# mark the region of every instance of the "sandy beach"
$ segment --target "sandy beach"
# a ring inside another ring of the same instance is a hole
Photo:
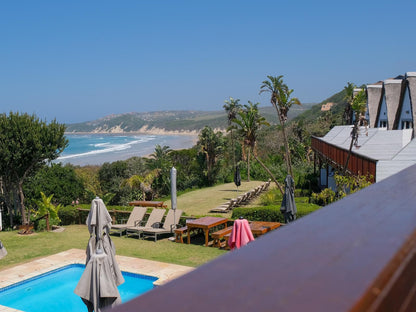
[[[192,134],[183,132],[175,133],[163,131],[159,133],[152,132],[148,132],[144,135],[143,133],[128,133],[124,132],[118,133],[76,133],[78,134],[70,133],[66,134],[70,142],[70,147],[74,148],[71,144],[75,144],[73,138],[86,137],[101,138],[105,143],[98,144],[95,142],[88,145],[93,147],[81,151],[73,152],[68,148],[56,162],[60,162],[64,164],[68,163],[79,166],[92,165],[101,165],[109,161],[109,163],[120,160],[126,160],[132,157],[147,157],[153,153],[156,145],[167,146],[173,150],[177,150],[191,148],[197,143],[198,135],[193,133]],[[118,137],[126,137],[132,140],[128,143],[120,144],[113,144],[111,140]],[[101,145],[101,149],[94,149],[94,145]],[[107,148],[102,148],[103,144]]]

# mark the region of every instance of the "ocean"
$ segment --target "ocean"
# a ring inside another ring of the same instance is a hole
[[[106,162],[111,162],[119,160],[125,160],[134,156],[142,157],[147,156],[153,153],[157,144],[161,146],[168,146],[172,149],[180,149],[189,148],[195,145],[196,141],[196,136],[192,135],[134,135],[96,134],[66,134],[65,136],[69,141],[69,145],[55,162],[60,162],[64,164],[69,163],[82,166],[89,165],[101,165]]]

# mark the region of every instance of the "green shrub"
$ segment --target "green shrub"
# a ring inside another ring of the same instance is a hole
[[[282,214],[280,212],[280,206],[267,206],[265,207],[258,207],[252,208],[238,207],[234,208],[232,214],[232,218],[235,219],[242,217],[248,220],[253,221],[264,221],[279,222],[283,222]]]
[[[266,192],[261,195],[260,196],[260,204],[263,206],[267,206],[280,204],[282,200],[282,195],[279,189],[275,188],[273,188]]]
[[[311,202],[319,205],[324,206],[335,201],[336,200],[336,196],[335,192],[331,189],[330,188],[326,188],[319,193],[312,193],[311,200]]]
[[[70,206],[64,206],[58,211],[58,215],[61,220],[61,224],[64,225],[69,225],[74,224],[78,222],[78,212],[76,209],[76,207]]]
[[[270,205],[272,206],[260,207],[249,208],[241,207],[237,207],[233,209],[232,218],[235,219],[242,217],[248,220],[253,221],[264,221],[277,222],[284,223],[284,217],[280,210],[280,205]],[[297,218],[301,218],[321,208],[319,205],[308,203],[308,197],[304,197],[302,198],[296,198],[297,214]]]
[[[35,222],[35,230],[39,232],[42,231],[46,231],[47,227],[46,226],[46,219],[40,219]],[[51,231],[52,230],[52,226],[55,225],[59,225],[60,220],[55,218],[51,218],[49,221],[49,226]]]

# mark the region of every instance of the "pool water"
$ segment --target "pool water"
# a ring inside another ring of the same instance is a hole
[[[0,305],[28,312],[41,312],[58,311],[63,312],[68,311],[87,311],[86,307],[81,298],[73,292],[86,266],[79,264],[69,265],[0,289]],[[118,287],[122,302],[126,302],[152,289],[153,283],[158,278],[126,272],[122,272],[125,282]]]

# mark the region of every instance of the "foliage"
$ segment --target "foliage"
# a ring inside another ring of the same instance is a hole
[[[84,200],[88,199],[87,194],[85,191],[85,185],[73,166],[69,164],[65,165],[52,163],[50,166],[45,165],[34,175],[28,178],[24,186],[24,190],[29,204],[33,204],[37,200],[41,200],[41,191],[47,194],[54,194],[53,199],[55,203],[59,203],[66,206],[75,200]]]
[[[147,179],[152,181],[151,183],[153,187],[154,191],[152,194],[150,191],[152,199],[154,195],[159,196],[168,194],[170,191],[170,170],[172,166],[172,163],[170,155],[172,151],[169,146],[164,146],[156,145],[155,152],[151,154],[150,158],[148,161],[148,168],[153,171],[150,173],[146,173]]]
[[[264,221],[277,222],[284,223],[284,217],[280,210],[280,204],[278,205],[273,205],[261,207],[255,207],[251,208],[239,207],[233,209],[232,218],[235,219],[241,217],[245,218],[251,221]],[[321,206],[314,204],[308,202],[308,198],[299,198],[295,198],[297,209],[297,219],[301,218],[321,208]]]
[[[277,203],[282,201],[282,196],[280,192],[279,193],[277,189],[272,189],[260,195],[260,204],[263,206],[267,206],[274,205]]]
[[[78,179],[82,182],[84,189],[84,193],[81,199],[85,201],[90,201],[97,196],[102,197],[103,195],[99,179],[99,174],[100,166],[84,166],[82,167],[78,167],[74,168],[75,173]]]
[[[319,193],[312,193],[311,201],[320,205],[326,205],[333,202],[343,198],[348,195],[356,192],[370,185],[371,185],[371,177],[367,176],[346,176],[335,174],[334,177],[336,184],[336,192],[329,188],[324,189]]]
[[[235,219],[242,217],[248,220],[253,221],[262,221],[277,222],[281,222],[281,216],[280,209],[275,206],[266,206],[264,207],[258,207],[252,208],[238,207],[234,208],[232,214],[232,218]]]
[[[222,156],[225,144],[225,140],[221,132],[215,132],[211,127],[205,126],[202,130],[199,136],[199,139],[197,143],[200,152],[201,158],[199,158],[202,163],[204,169],[203,171],[205,179],[206,185],[211,185],[215,184],[217,174],[220,168],[219,165],[220,164],[219,159]]]
[[[283,81],[283,75],[275,77],[271,75],[267,76],[268,80],[263,81],[260,89],[260,93],[267,92],[271,94],[270,102],[275,108],[278,115],[284,142],[285,150],[285,155],[286,163],[289,174],[293,177],[290,153],[287,136],[285,130],[285,124],[287,120],[289,110],[293,104],[301,105],[299,99],[291,96],[294,90],[289,88]]]
[[[41,200],[36,201],[37,206],[37,210],[34,217],[38,217],[43,216],[47,214],[49,215],[51,219],[58,219],[59,222],[58,212],[61,207],[61,205],[56,205],[56,206],[52,203],[52,199],[54,195],[46,196],[42,191],[41,194]]]
[[[46,221],[45,219],[40,219],[35,222],[35,230],[38,232],[45,231],[47,230],[47,226]],[[51,218],[49,219],[49,223],[50,229],[52,226],[56,226],[60,224],[60,220],[57,218]]]
[[[336,199],[336,194],[333,190],[329,188],[326,188],[319,193],[312,193],[311,198],[311,200],[312,202],[322,206],[325,206],[335,201]]]
[[[68,206],[64,206],[59,209],[58,214],[59,218],[61,221],[60,225],[69,225],[74,224],[78,222],[78,213],[76,209],[76,207],[69,205]]]
[[[56,159],[68,144],[68,140],[64,136],[65,126],[58,123],[55,120],[48,124],[44,121],[42,121],[34,115],[22,114],[10,112],[9,116],[4,113],[0,115],[0,176],[2,180],[2,191],[5,196],[6,205],[9,214],[13,214],[13,203],[17,203],[24,224],[27,220],[24,197],[23,184],[29,176],[34,174],[48,161]]]
[[[344,198],[347,194],[351,194],[356,192],[372,184],[371,181],[371,177],[367,176],[344,176],[336,174],[334,177],[337,187],[337,198],[339,199]]]
[[[191,189],[203,185],[201,178],[200,169],[199,165],[197,161],[197,148],[190,148],[192,149],[187,149],[172,151],[170,155],[171,157],[173,166],[177,169],[177,190],[182,190]]]

